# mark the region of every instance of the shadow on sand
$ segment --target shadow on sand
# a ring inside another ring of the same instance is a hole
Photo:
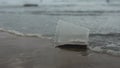
[[[63,50],[78,52],[80,52],[82,56],[87,56],[88,54],[88,50],[87,45],[83,45],[73,44],[63,44],[65,45],[60,45],[55,47]]]

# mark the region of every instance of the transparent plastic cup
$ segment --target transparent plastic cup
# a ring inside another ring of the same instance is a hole
[[[73,44],[84,45],[88,45],[89,37],[89,29],[88,29],[84,27],[82,27],[73,23],[69,23],[61,20],[59,20],[56,27],[55,40],[54,38],[55,42],[55,46],[57,46],[67,44]]]

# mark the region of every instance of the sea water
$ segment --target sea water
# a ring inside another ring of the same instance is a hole
[[[63,20],[68,22],[73,23],[77,25],[88,28],[90,30],[90,34],[101,34],[102,35],[95,36],[89,37],[93,40],[90,40],[91,45],[89,45],[89,48],[94,51],[101,52],[105,52],[107,53],[120,55],[120,45],[119,41],[120,41],[119,37],[117,37],[113,34],[120,33],[120,18],[120,11],[116,7],[112,8],[106,9],[104,8],[105,11],[101,11],[95,10],[97,8],[94,8],[95,11],[91,11],[93,9],[89,9],[90,11],[87,10],[89,8],[85,9],[82,8],[82,11],[78,11],[74,9],[74,11],[69,9],[64,8],[64,9],[60,7],[60,9],[54,7],[50,8],[51,7],[39,8],[41,7],[35,8],[31,8],[33,7],[27,8],[22,7],[12,8],[3,8],[3,6],[0,10],[0,30],[3,31],[4,31],[21,36],[27,36],[44,37],[49,37],[49,38],[54,36],[56,28],[57,23],[59,20]],[[107,38],[102,37],[100,36],[106,34],[107,34],[111,33],[116,37],[113,38],[112,36],[106,37],[107,35],[104,36]],[[106,39],[106,40],[101,43],[99,42],[101,42],[103,38]],[[94,42],[92,41],[96,41],[96,43]],[[114,9],[115,8],[115,10],[111,10]],[[111,43],[109,42],[112,41]],[[77,7],[76,9],[78,9]]]

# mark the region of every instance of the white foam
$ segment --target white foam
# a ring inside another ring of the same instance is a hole
[[[106,48],[108,47],[104,48],[106,49],[102,48],[103,46],[97,46],[95,47],[91,48],[93,47],[89,47],[89,49],[95,52],[104,53],[112,55],[120,56],[120,50],[116,51],[114,49]],[[118,47],[117,45],[116,48]],[[105,47],[106,46],[104,46],[104,47]],[[113,46],[112,45],[112,47],[113,47]]]
[[[120,51],[109,50],[108,49],[106,53],[114,55],[120,56]]]
[[[39,34],[28,34],[30,33],[25,34],[18,31],[12,30],[7,30],[3,28],[0,28],[0,31],[9,33],[15,35],[25,37],[35,37],[48,39],[53,39],[50,37],[46,37]]]
[[[100,48],[102,47],[96,47],[92,48],[90,47],[91,50],[98,52],[102,52],[104,50]]]
[[[20,36],[26,36],[24,34],[17,31],[11,30],[7,30],[8,33],[14,34]]]
[[[117,47],[117,45],[115,44],[108,44],[110,45],[106,45],[106,47]]]

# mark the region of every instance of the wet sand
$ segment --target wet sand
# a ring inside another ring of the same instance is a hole
[[[52,40],[45,39],[33,37],[22,37],[14,35],[4,32],[0,32],[0,68],[120,68],[120,57],[113,56],[105,54],[95,53],[91,51],[73,51],[64,49],[56,48],[55,47]]]

